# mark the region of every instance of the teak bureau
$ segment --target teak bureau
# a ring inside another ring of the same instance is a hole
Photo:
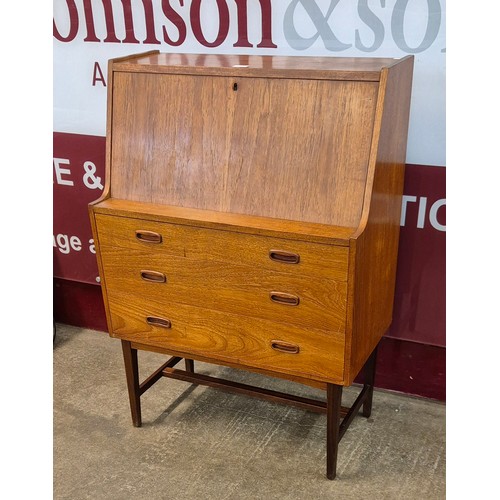
[[[89,206],[110,336],[121,339],[134,426],[141,426],[140,396],[159,379],[169,377],[287,403],[327,414],[327,478],[335,478],[338,443],[361,406],[365,417],[371,413],[376,345],[391,323],[393,304],[413,64],[413,57],[397,59],[169,54],[150,52],[109,61],[106,182],[103,196]],[[193,359],[252,371],[326,389],[326,402],[307,399],[197,374]],[[144,349],[173,356],[141,384],[138,377],[137,350]],[[350,410],[341,407],[342,387],[350,385],[364,366],[364,386]],[[173,367],[184,357],[185,370]]]

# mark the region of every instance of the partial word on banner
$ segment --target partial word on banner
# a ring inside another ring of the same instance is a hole
[[[412,54],[420,53],[430,48],[440,37],[444,15],[440,0],[424,0],[415,8],[414,2],[407,0],[380,1],[379,5],[369,5],[368,0],[360,0],[356,2],[354,14],[350,0],[281,0],[273,2],[269,0],[250,1],[246,0],[164,0],[160,3],[149,0],[142,0],[142,8],[123,1],[114,5],[110,0],[95,2],[96,9],[89,0],[82,3],[72,0],[66,0],[66,6],[58,5],[53,19],[53,37],[60,42],[67,43],[77,40],[94,43],[118,43],[156,45],[166,44],[171,47],[179,47],[194,40],[203,47],[214,48],[230,43],[232,47],[278,49],[284,40],[290,48],[300,51],[308,49],[319,39],[328,51],[341,52],[354,47],[361,52],[376,52],[384,43],[389,32],[394,45],[404,52]],[[347,15],[352,21],[351,37],[346,39],[345,26],[335,29],[332,22]],[[277,24],[281,24],[284,39],[272,33]],[[407,23],[407,16],[415,16],[416,11],[419,16],[411,23]],[[260,23],[250,21],[258,11]],[[445,48],[440,46],[440,51],[444,54]],[[417,37],[414,31],[421,32]]]
[[[54,158],[53,162],[55,177],[55,183],[59,185],[74,186],[74,173],[71,167],[70,160],[61,158]],[[97,169],[96,165],[90,161],[83,162],[83,173],[80,172],[83,184],[89,189],[96,189],[103,190],[104,187],[100,176],[96,175]]]

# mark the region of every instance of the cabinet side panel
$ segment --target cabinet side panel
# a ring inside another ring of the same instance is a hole
[[[363,232],[355,239],[351,240],[350,267],[353,266],[354,286],[351,295],[353,302],[353,317],[350,364],[348,379],[351,383],[373,350],[392,322],[392,318],[400,224],[401,206],[403,190],[410,102],[413,68],[413,57],[408,57],[397,64],[383,71],[379,90],[384,93],[381,124],[378,143],[373,183],[365,201],[369,206],[368,219]]]
[[[107,293],[100,247],[99,237],[98,222],[96,219],[96,215],[94,211],[93,205],[89,205],[88,209],[89,215],[96,253],[96,257],[98,268],[100,280],[101,290],[103,297],[103,301],[105,309],[106,319],[109,334],[112,334],[112,326],[110,313]]]

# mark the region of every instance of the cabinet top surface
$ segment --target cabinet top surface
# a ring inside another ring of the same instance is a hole
[[[140,54],[115,62],[114,69],[128,71],[147,72],[245,76],[268,76],[296,78],[346,80],[379,81],[381,69],[395,64],[400,60],[388,58],[317,57],[291,56],[269,56],[225,54],[176,54],[155,52],[157,53]]]

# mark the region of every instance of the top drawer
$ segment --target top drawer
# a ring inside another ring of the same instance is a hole
[[[235,263],[242,265],[257,266],[261,269],[286,272],[295,270],[302,275],[330,279],[343,282],[347,282],[348,256],[348,248],[344,247],[252,235],[229,231],[215,230],[139,219],[96,214],[99,243],[103,245],[132,250],[146,254],[157,254],[173,255],[195,259],[204,259]]]

